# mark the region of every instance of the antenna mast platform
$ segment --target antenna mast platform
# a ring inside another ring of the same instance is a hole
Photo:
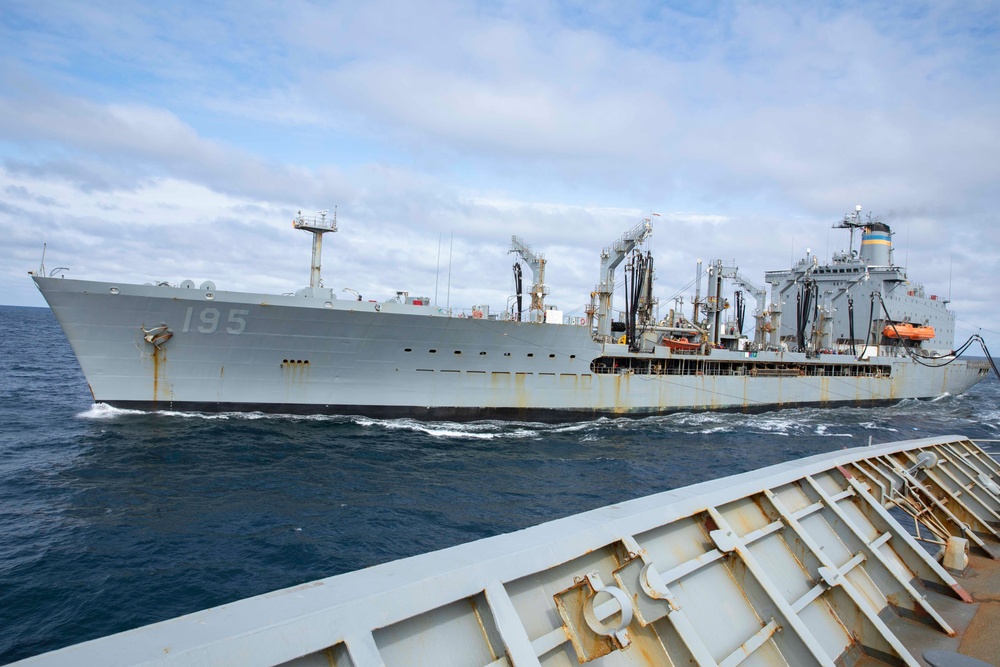
[[[316,216],[304,216],[300,210],[298,216],[292,222],[293,228],[311,232],[313,236],[310,281],[310,288],[320,288],[321,275],[322,235],[328,232],[337,232],[337,226],[336,207],[332,218],[328,217],[329,211],[325,209],[318,211]]]

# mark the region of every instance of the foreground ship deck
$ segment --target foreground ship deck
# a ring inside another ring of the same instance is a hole
[[[1000,586],[1000,466],[974,443],[958,435],[842,450],[633,500],[523,530],[278,591],[25,660],[20,665],[330,665],[360,667],[387,665],[629,665],[962,665],[955,653],[993,662],[999,654]],[[916,533],[943,551],[942,565],[895,518],[920,522]]]

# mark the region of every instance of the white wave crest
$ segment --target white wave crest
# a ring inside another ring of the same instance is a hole
[[[227,420],[231,417],[229,413],[209,413],[163,410],[154,412],[158,415],[188,419],[221,420]]]
[[[815,434],[820,436],[833,437],[846,437],[850,438],[854,437],[851,433],[838,433],[828,432],[829,426],[825,424],[821,424],[815,427]]]
[[[772,416],[755,416],[747,416],[746,428],[753,429],[768,433],[786,434],[796,429],[799,425],[799,420]]]
[[[500,438],[522,439],[536,437],[540,434],[538,430],[514,423],[502,422],[472,422],[468,423],[448,422],[426,422],[410,419],[383,420],[364,417],[355,417],[351,420],[359,426],[418,432],[436,438],[480,439],[485,440]]]
[[[111,419],[125,415],[137,415],[146,414],[141,411],[117,408],[111,406],[103,403],[93,403],[89,409],[76,415],[78,418],[100,420]]]

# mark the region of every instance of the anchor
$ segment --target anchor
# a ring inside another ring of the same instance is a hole
[[[158,349],[162,349],[162,345],[166,343],[173,336],[173,332],[164,321],[158,326],[147,330],[140,325],[140,328],[144,335],[144,340]]]

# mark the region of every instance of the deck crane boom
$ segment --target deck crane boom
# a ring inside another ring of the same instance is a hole
[[[754,342],[760,345],[764,345],[764,314],[767,304],[767,294],[766,289],[757,285],[739,273],[738,267],[733,265],[729,266],[724,265],[721,261],[716,261],[714,270],[719,279],[727,279],[745,288],[754,299],[756,304],[754,312],[755,324]],[[710,319],[713,323],[718,321],[718,310],[714,314],[710,314]],[[715,294],[716,298],[721,302],[721,294]],[[717,333],[714,342],[718,342]],[[718,327],[714,327],[717,331]]]
[[[644,241],[652,232],[650,218],[646,218],[637,225],[628,231],[610,246],[602,249],[601,256],[600,282],[596,288],[594,294],[598,301],[597,310],[598,319],[597,340],[604,342],[611,342],[613,338],[611,334],[611,311],[615,269],[636,246]]]
[[[535,252],[517,236],[512,236],[508,253],[516,253],[528,266],[532,273],[532,280],[530,314],[530,322],[544,322],[545,314],[544,298],[549,292],[544,282],[545,267],[546,261],[543,254]]]

